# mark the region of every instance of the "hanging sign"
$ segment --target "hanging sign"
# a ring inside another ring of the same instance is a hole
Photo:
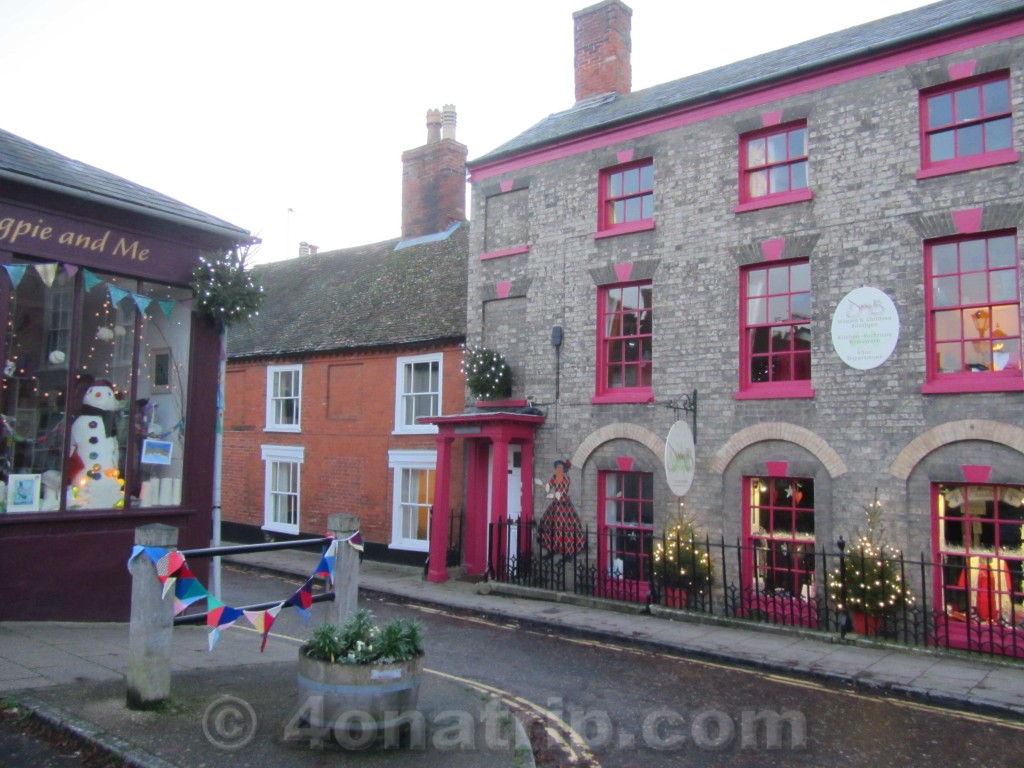
[[[884,363],[894,350],[899,336],[899,318],[895,305],[885,293],[876,288],[865,286],[849,292],[840,302],[833,315],[831,333],[833,346],[840,358],[849,366],[861,370],[872,369]]]
[[[691,487],[695,472],[695,448],[693,434],[688,424],[683,421],[677,421],[671,428],[666,439],[664,460],[667,483],[674,494],[681,496],[685,495]]]

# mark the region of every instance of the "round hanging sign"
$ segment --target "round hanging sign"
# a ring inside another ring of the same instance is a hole
[[[693,434],[687,423],[683,421],[677,421],[671,428],[666,439],[664,460],[667,483],[674,494],[681,496],[685,495],[692,485],[695,472],[695,448]]]
[[[900,329],[898,312],[890,298],[882,290],[865,286],[851,291],[841,300],[834,313],[831,328],[832,343],[839,357],[849,366],[861,370],[873,369],[885,362],[892,353],[897,343]]]

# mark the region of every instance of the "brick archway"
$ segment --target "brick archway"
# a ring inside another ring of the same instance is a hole
[[[809,430],[794,424],[782,422],[762,422],[743,429],[733,435],[714,455],[709,465],[709,471],[718,474],[723,474],[731,462],[739,452],[755,443],[774,440],[788,442],[801,446],[814,455],[821,461],[831,477],[835,478],[846,473],[848,468],[837,452],[822,438]]]
[[[931,428],[910,442],[897,456],[890,466],[889,473],[900,480],[907,480],[914,469],[926,456],[941,447],[956,442],[970,440],[979,440],[991,442],[1006,446],[1024,454],[1024,429],[1011,425],[991,420],[972,419],[950,422]]]
[[[641,444],[648,448],[655,456],[663,456],[665,441],[649,429],[631,423],[614,423],[601,428],[593,432],[582,441],[571,458],[573,466],[582,467],[588,459],[591,454],[603,444],[614,439],[624,439],[633,441]]]

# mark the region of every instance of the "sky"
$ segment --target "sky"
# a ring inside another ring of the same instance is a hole
[[[294,258],[303,240],[323,251],[372,243],[401,236],[401,153],[426,144],[426,112],[452,103],[457,109],[456,139],[467,146],[470,160],[488,153],[547,116],[573,106],[573,14],[597,0],[444,0],[358,0],[0,0],[0,71],[4,72],[0,128],[58,152],[136,182],[243,228],[263,241],[252,253],[253,264]],[[632,9],[632,88],[638,90],[926,4],[921,0],[862,0],[850,3],[803,0],[692,2],[685,0],[625,0]]]

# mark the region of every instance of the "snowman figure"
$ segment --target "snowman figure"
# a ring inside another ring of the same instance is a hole
[[[89,385],[83,396],[81,413],[71,424],[71,447],[66,469],[67,508],[113,508],[124,506],[123,481],[120,477],[118,467],[119,451],[115,427],[116,412],[120,406],[120,398],[109,381],[97,380]]]

